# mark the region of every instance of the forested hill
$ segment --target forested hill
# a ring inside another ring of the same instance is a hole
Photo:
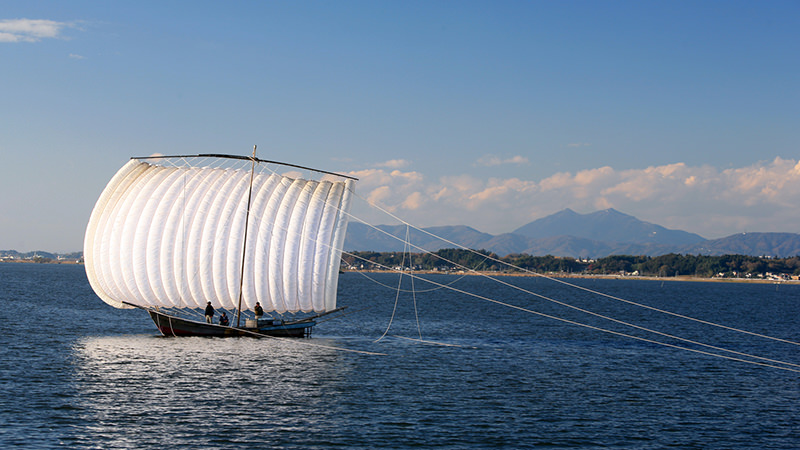
[[[741,233],[718,239],[708,240],[683,248],[681,253],[713,255],[736,254],[760,256],[764,255],[786,257],[800,255],[800,234],[790,233]]]
[[[538,273],[604,275],[635,275],[665,277],[682,276],[737,278],[787,279],[800,277],[800,257],[774,258],[733,255],[713,256],[668,254],[655,257],[619,255],[592,260],[518,254],[501,257],[490,252],[455,249],[443,249],[433,253],[369,252],[354,252],[343,256],[344,265],[351,270],[411,270],[447,272],[470,270],[506,273],[529,271]]]

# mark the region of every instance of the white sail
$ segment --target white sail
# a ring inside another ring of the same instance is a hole
[[[132,159],[111,179],[95,205],[87,227],[84,245],[85,268],[90,284],[99,297],[112,306],[123,308],[133,305],[148,307],[203,308],[209,300],[215,308],[234,309],[238,306],[241,286],[241,309],[251,309],[259,301],[266,312],[325,312],[336,308],[336,288],[342,244],[347,223],[346,214],[354,187],[353,180],[336,177],[332,180],[310,180],[269,173],[254,172],[251,189],[249,168],[239,169],[215,167],[167,166]]]

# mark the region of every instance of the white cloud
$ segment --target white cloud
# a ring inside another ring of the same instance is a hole
[[[800,192],[800,162],[776,158],[771,164],[734,169],[725,170],[722,175],[735,183],[728,196],[732,195],[743,200],[746,204],[751,205],[761,202],[773,203],[788,208],[797,206],[796,200]]]
[[[568,207],[580,212],[590,212],[599,209],[614,208],[644,220],[672,228],[695,232],[709,238],[721,237],[743,231],[777,231],[798,232],[800,217],[800,161],[777,158],[771,161],[758,163],[745,167],[722,170],[708,166],[690,166],[680,163],[619,171],[607,166],[573,173],[557,173],[540,181],[503,178],[480,179],[470,175],[450,176],[431,181],[419,172],[388,171],[377,169],[352,173],[361,179],[358,189],[361,196],[379,205],[415,225],[424,226],[465,224],[490,233],[509,232],[524,224]],[[369,223],[390,223],[384,218],[370,218]]]
[[[65,28],[74,26],[74,24],[65,22],[60,22],[48,20],[18,19],[0,20],[0,42],[37,42],[43,39],[52,38],[59,38],[62,30]]]
[[[473,166],[481,166],[486,167],[510,164],[519,165],[524,164],[528,164],[529,162],[528,158],[518,155],[508,158],[504,159],[492,154],[487,154],[478,159]]]

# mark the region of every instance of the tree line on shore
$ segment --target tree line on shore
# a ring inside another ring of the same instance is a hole
[[[547,256],[533,256],[525,254],[512,254],[502,257],[484,250],[443,249],[432,253],[381,252],[361,251],[351,252],[341,257],[348,268],[369,270],[380,269],[407,269],[433,271],[450,271],[466,269],[481,271],[514,272],[522,270],[540,273],[568,273],[594,275],[607,274],[633,274],[663,277],[672,276],[723,277],[794,276],[800,275],[800,256],[788,258],[773,258],[742,255],[727,255],[719,256],[671,254],[653,256],[614,255],[596,259],[582,259]]]

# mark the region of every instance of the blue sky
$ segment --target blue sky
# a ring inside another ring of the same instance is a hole
[[[583,213],[611,207],[644,220],[714,238],[744,231],[800,231],[800,144],[800,3],[716,1],[580,1],[480,2],[472,1],[188,2],[11,1],[0,10],[0,139],[0,249],[79,251],[92,205],[111,176],[130,156],[216,152],[247,155],[257,143],[259,157],[354,174],[361,178],[353,213],[374,224],[392,222],[366,205],[369,200],[418,226],[465,224],[496,235],[567,207]]]

